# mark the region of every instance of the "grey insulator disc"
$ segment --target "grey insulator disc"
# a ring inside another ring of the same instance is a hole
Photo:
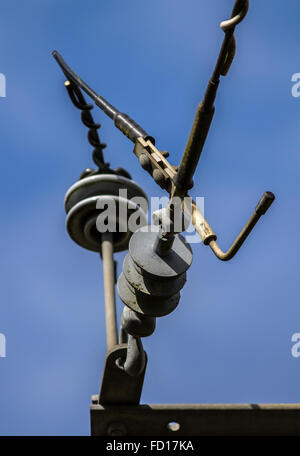
[[[175,310],[175,309],[179,303],[180,298],[180,294],[179,292],[172,296],[165,298],[161,298],[156,296],[146,295],[140,292],[134,288],[130,286],[125,277],[123,273],[119,277],[117,284],[118,293],[120,297],[124,304],[134,311],[148,316],[157,317],[165,316]]]
[[[155,241],[157,237],[159,228],[155,226],[145,226],[137,231],[130,241],[129,246],[129,252],[134,262],[138,267],[142,268],[144,272],[155,277],[168,278],[177,277],[187,271],[191,264],[193,256],[191,248],[182,235],[176,235],[172,247],[167,255],[162,257],[157,254],[154,249]]]
[[[129,240],[133,233],[128,226],[128,219],[135,212],[135,219],[139,219],[141,227],[147,224],[147,208],[148,202],[146,194],[143,191],[135,182],[122,176],[107,174],[98,174],[100,175],[91,176],[84,178],[75,183],[67,192],[65,198],[65,209],[67,214],[66,225],[67,230],[71,238],[79,245],[89,250],[99,252],[101,240],[101,231],[98,224],[100,214],[104,212],[112,203],[116,210],[109,214],[109,225],[115,227],[113,234],[114,248],[115,252],[122,251],[127,249]],[[101,209],[97,209],[96,205],[100,205]],[[136,201],[132,198],[138,198]]]
[[[123,272],[126,279],[132,287],[141,292],[150,295],[162,297],[168,297],[180,291],[183,287],[186,281],[186,272],[180,275],[172,278],[154,277],[147,274],[133,262],[132,258],[128,253],[124,259],[123,268]]]

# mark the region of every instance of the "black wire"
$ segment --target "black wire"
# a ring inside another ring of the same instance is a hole
[[[103,98],[94,91],[69,67],[62,57],[57,51],[53,51],[52,54],[66,76],[68,80],[72,82],[76,86],[82,89],[86,94],[92,98],[97,106],[114,121],[115,126],[126,136],[133,142],[136,143],[137,139],[141,137],[146,141],[149,140],[155,145],[155,139],[150,135],[128,115],[119,111]]]
[[[75,85],[79,87],[89,96],[93,99],[96,103],[110,118],[114,119],[119,110],[114,107],[102,97],[100,96],[87,84],[69,67],[62,57],[58,51],[54,50],[52,54],[66,76],[68,80],[72,81]]]
[[[87,103],[79,87],[74,84],[73,82],[69,82],[66,86],[69,96],[75,107],[81,110],[81,119],[84,125],[89,129],[88,134],[88,140],[90,144],[94,147],[93,154],[93,160],[98,167],[100,171],[108,170],[109,164],[104,162],[103,150],[106,146],[106,144],[101,142],[97,131],[101,126],[100,124],[95,122],[92,115],[90,111],[93,109],[93,105]]]
[[[94,162],[98,167],[97,172],[89,168],[82,173],[81,178],[90,175],[101,173],[105,173],[121,175],[130,179],[132,179],[130,175],[124,168],[117,168],[113,170],[109,168],[109,163],[104,162],[103,150],[106,146],[106,144],[101,142],[98,134],[98,130],[101,126],[100,124],[95,122],[90,111],[93,109],[93,104],[87,103],[79,87],[75,83],[68,81],[65,85],[71,100],[75,107],[81,110],[81,119],[84,125],[89,129],[88,134],[88,141],[94,148],[92,157]]]

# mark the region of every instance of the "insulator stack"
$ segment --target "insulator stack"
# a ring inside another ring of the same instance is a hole
[[[127,307],[139,314],[151,317],[160,317],[169,314],[177,307],[180,297],[180,291],[183,287],[186,281],[186,272],[192,262],[192,252],[191,248],[182,235],[175,235],[173,243],[169,250],[165,252],[163,256],[159,254],[156,247],[159,234],[157,226],[145,226],[134,233],[129,244],[129,252],[126,256],[123,265],[123,272],[118,280],[118,292],[121,299]]]

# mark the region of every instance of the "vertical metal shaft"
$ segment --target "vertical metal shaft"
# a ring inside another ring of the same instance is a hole
[[[101,239],[101,249],[103,264],[104,293],[105,299],[105,311],[106,325],[107,347],[108,350],[112,349],[118,343],[116,307],[115,292],[115,275],[113,253],[113,234],[108,232],[102,234]]]

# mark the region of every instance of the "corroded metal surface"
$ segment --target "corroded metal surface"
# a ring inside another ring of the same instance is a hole
[[[145,353],[145,363],[143,371],[138,375],[134,377],[127,374],[122,368],[122,364],[125,360],[127,355],[127,344],[122,344],[115,347],[107,352],[100,391],[98,401],[102,406],[121,404],[129,404],[134,405],[139,403],[142,390],[143,384],[147,361],[147,357]]]
[[[123,435],[132,436],[168,436],[175,439],[181,436],[277,436],[281,435],[300,436],[300,404],[229,404],[187,405],[181,404],[159,405],[148,405],[103,407],[99,405],[91,405],[90,409],[91,417],[91,435],[108,436],[109,426],[114,423],[122,424]]]

